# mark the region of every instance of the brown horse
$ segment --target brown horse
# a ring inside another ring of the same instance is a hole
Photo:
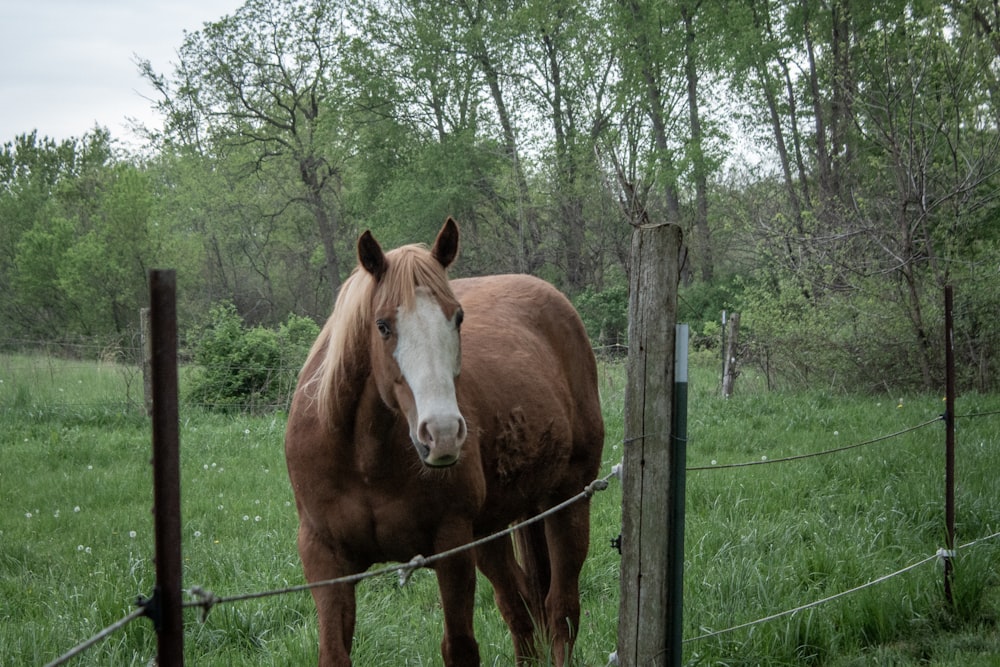
[[[359,265],[341,288],[333,312],[307,357],[290,410],[286,435],[286,459],[300,519],[298,545],[307,581],[319,581],[361,572],[378,562],[432,555],[470,542],[544,510],[582,491],[598,472],[604,436],[594,357],[581,321],[566,298],[544,281],[520,274],[448,281],[446,270],[458,253],[458,227],[449,217],[431,249],[414,244],[385,253],[368,231],[358,241]],[[589,543],[589,503],[584,500],[515,533],[518,559],[511,539],[503,538],[434,562],[446,626],[441,648],[446,666],[479,665],[479,652],[472,628],[477,565],[493,585],[496,602],[512,634],[519,665],[539,654],[533,633],[538,625],[556,665],[568,664],[580,615],[578,581]],[[312,589],[320,625],[320,665],[349,665],[355,621],[354,585],[338,584]]]

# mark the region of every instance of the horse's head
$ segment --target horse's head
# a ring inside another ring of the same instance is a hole
[[[446,269],[456,257],[458,249],[458,229],[455,221],[448,217],[431,250],[418,246],[407,246],[385,253],[369,231],[358,240],[359,263],[375,280],[370,327],[372,372],[383,401],[406,416],[412,441],[423,463],[432,467],[450,466],[458,461],[468,428],[457,404],[455,386],[461,364],[460,329],[463,312],[448,283]]]

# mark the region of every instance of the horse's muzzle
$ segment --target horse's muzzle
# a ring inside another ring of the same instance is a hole
[[[430,467],[447,467],[455,464],[460,458],[461,450],[467,435],[467,426],[463,417],[459,415],[432,418],[421,421],[417,431],[417,436],[414,440],[414,444],[423,463]]]

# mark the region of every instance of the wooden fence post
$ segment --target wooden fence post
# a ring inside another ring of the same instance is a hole
[[[735,380],[739,373],[737,369],[736,358],[739,333],[740,313],[732,312],[725,326],[726,332],[724,336],[725,343],[723,348],[724,362],[723,368],[722,391],[723,397],[728,398],[732,396],[734,390]]]
[[[630,275],[629,336],[622,485],[622,564],[617,655],[620,666],[647,666],[671,665],[681,651],[668,627],[674,568],[668,562],[674,512],[671,469],[677,464],[672,459],[673,399],[677,293],[681,231],[676,225],[644,225],[635,228],[632,239]]]
[[[153,408],[152,389],[152,351],[151,328],[150,320],[151,316],[151,309],[147,307],[140,309],[140,338],[142,350],[142,367],[143,389],[144,404],[147,416],[151,417]]]

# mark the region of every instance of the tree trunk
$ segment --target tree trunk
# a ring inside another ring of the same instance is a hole
[[[687,92],[693,163],[693,176],[695,188],[695,216],[692,225],[695,260],[698,264],[701,281],[708,283],[713,279],[713,259],[711,233],[708,222],[707,167],[703,151],[703,140],[698,97],[698,73],[695,49],[697,40],[689,4],[685,3],[680,7],[685,27],[685,71],[687,82]]]
[[[511,118],[500,84],[500,77],[486,44],[481,35],[477,35],[472,38],[472,57],[479,65],[486,80],[502,131],[504,151],[509,159],[513,173],[518,198],[517,219],[511,222],[518,235],[518,269],[523,272],[532,273],[543,263],[538,250],[541,244],[541,235],[536,212],[531,204],[530,193],[525,173],[519,158],[516,139]],[[482,16],[474,10],[469,1],[465,0],[462,6],[471,27],[470,35],[476,30],[482,30],[484,22]]]
[[[676,168],[670,156],[667,138],[667,122],[662,94],[657,77],[657,67],[654,61],[647,34],[644,32],[646,19],[643,15],[637,0],[621,0],[630,13],[637,28],[636,37],[643,79],[645,83],[649,117],[653,130],[653,137],[658,161],[663,165],[660,180],[666,208],[666,222],[672,224],[681,224],[679,189],[677,185]]]
[[[319,173],[321,162],[311,157],[299,158],[300,175],[302,181],[306,188],[308,205],[314,216],[320,238],[324,251],[326,276],[329,283],[331,294],[335,300],[341,281],[339,262],[336,251],[336,240],[338,229],[336,212],[331,210],[326,204],[323,194],[325,189],[325,177]],[[326,178],[335,178],[332,172]]]
[[[586,284],[583,254],[585,231],[584,208],[580,193],[576,146],[578,137],[573,121],[572,103],[564,98],[561,67],[556,44],[550,35],[543,33],[542,38],[548,72],[548,83],[551,88],[549,100],[555,144],[555,169],[558,187],[556,194],[560,219],[560,225],[565,263],[565,285],[567,292],[573,295],[579,293]]]

